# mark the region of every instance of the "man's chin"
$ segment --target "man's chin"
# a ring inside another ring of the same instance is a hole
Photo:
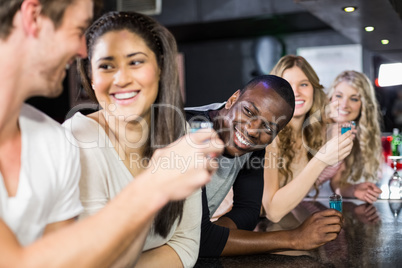
[[[52,98],[56,98],[60,96],[63,90],[63,87],[59,87],[61,88],[57,88],[51,91],[49,91],[49,94],[45,97]]]

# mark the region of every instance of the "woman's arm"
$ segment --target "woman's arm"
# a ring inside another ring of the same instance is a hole
[[[264,175],[264,183],[263,206],[265,210],[267,218],[274,222],[278,222],[288,213],[299,204],[309,191],[326,166],[333,165],[342,160],[350,153],[353,145],[353,136],[350,131],[340,136],[333,138],[326,143],[308,163],[299,175],[294,178],[286,185],[281,188],[279,186],[279,170],[277,167],[267,166],[273,161],[266,161],[274,156],[278,157],[278,148],[275,142],[267,147]]]
[[[180,268],[184,267],[179,256],[178,255],[175,250],[168,245],[163,245],[163,246],[143,252],[140,257],[135,267],[147,268],[148,267],[165,267]],[[115,266],[118,267],[128,267],[126,266]]]
[[[314,157],[308,163],[301,173],[286,185],[280,188],[279,183],[279,170],[276,168],[269,168],[265,167],[264,174],[264,190],[262,204],[268,219],[274,222],[278,222],[288,213],[299,204],[309,191],[320,174],[327,165],[323,162]]]
[[[193,267],[197,261],[200,243],[201,221],[202,210],[201,195],[201,190],[199,190],[188,198],[187,198],[183,208],[183,216],[179,225],[175,225],[171,228],[175,228],[174,233],[165,244],[159,247],[145,251],[140,257],[137,264],[137,267],[162,267],[166,266],[171,267]]]
[[[336,175],[331,179],[331,187],[335,193],[342,195],[344,197],[356,198],[371,204],[377,200],[378,196],[382,193],[381,189],[374,184],[370,182],[366,182],[355,184],[345,183],[341,184],[341,174],[344,169],[344,165],[338,170]]]

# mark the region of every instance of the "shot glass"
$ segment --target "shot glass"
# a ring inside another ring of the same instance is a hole
[[[343,123],[341,126],[341,134],[343,134],[352,129],[352,126],[356,126],[356,123],[353,121],[349,121],[351,122]]]
[[[200,129],[211,128],[213,127],[213,123],[212,122],[198,121],[193,121],[191,122],[190,123],[190,133],[191,133],[195,132]]]
[[[330,208],[338,210],[340,212],[342,212],[342,196],[334,193],[329,198],[329,206]]]
[[[193,121],[191,122],[190,123],[190,133],[193,133],[201,129],[213,128],[213,124],[212,122],[198,121]],[[216,154],[212,153],[211,153],[206,156],[206,157],[210,159],[214,159],[218,156]]]

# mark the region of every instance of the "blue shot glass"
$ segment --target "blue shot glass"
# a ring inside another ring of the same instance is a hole
[[[213,127],[213,123],[212,122],[198,121],[194,121],[190,123],[190,133],[196,132],[196,131],[200,129],[211,128]]]
[[[354,121],[350,121],[350,122],[345,123],[341,125],[341,134],[343,134],[352,129],[352,126],[356,126],[356,123]]]
[[[351,126],[350,123],[344,123],[346,124],[342,124],[341,129],[341,134],[343,134],[350,130],[351,130]]]
[[[332,194],[329,198],[329,207],[333,209],[338,210],[340,212],[342,212],[342,196],[337,194]]]

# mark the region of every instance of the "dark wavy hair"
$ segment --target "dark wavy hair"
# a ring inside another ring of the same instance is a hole
[[[178,68],[176,59],[177,55],[177,45],[174,37],[167,29],[155,20],[148,16],[133,12],[108,12],[103,15],[94,22],[86,32],[86,38],[88,54],[88,58],[79,60],[78,67],[82,84],[85,90],[92,99],[97,102],[95,95],[91,86],[91,64],[90,60],[93,54],[93,49],[99,38],[108,32],[126,30],[140,36],[155,55],[157,60],[158,66],[161,71],[158,94],[154,104],[160,104],[156,110],[152,123],[154,136],[152,138],[156,145],[161,145],[166,146],[179,138],[183,133],[183,127],[185,123],[183,115],[183,105],[179,85],[179,79]],[[184,201],[176,201],[174,202],[169,202],[157,215],[154,222],[154,232],[164,237],[166,237],[177,218],[181,220],[183,212]],[[152,145],[150,139],[148,139],[143,156],[149,159],[153,154],[157,148]],[[169,108],[171,106],[176,107],[176,110]],[[181,114],[177,112],[179,110]]]

